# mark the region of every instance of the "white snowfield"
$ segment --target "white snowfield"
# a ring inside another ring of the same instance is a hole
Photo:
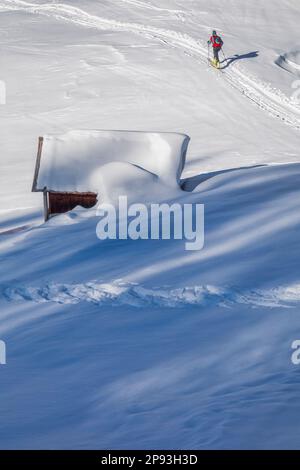
[[[293,341],[300,338],[300,171],[299,0],[219,0],[75,0],[63,2],[0,0],[0,79],[7,87],[6,105],[0,105],[0,339],[6,343],[7,365],[0,365],[0,448],[196,449],[299,448],[299,368],[291,363]],[[98,241],[96,209],[77,209],[43,223],[41,193],[31,193],[38,137],[46,136],[37,189],[97,191],[109,202],[125,191],[129,198],[205,204],[205,248],[198,252],[185,252],[184,241],[137,240]],[[208,66],[207,39],[215,28],[225,41],[221,72]],[[127,132],[104,131],[127,128]]]

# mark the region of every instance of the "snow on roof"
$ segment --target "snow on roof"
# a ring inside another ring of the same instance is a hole
[[[46,135],[43,139],[43,146],[40,161],[37,161],[37,168],[33,187],[33,191],[41,191],[45,188],[53,191],[76,192],[98,192],[98,188],[94,175],[102,166],[112,162],[126,162],[141,168],[155,175],[165,184],[172,187],[177,187],[184,165],[187,148],[190,139],[187,135],[175,133],[117,131],[87,130],[74,130],[62,135]]]

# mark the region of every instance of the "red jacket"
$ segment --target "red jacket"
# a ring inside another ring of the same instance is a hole
[[[223,46],[223,42],[220,36],[211,36],[210,41],[214,49],[215,48],[221,48]],[[218,39],[218,43],[217,41]]]

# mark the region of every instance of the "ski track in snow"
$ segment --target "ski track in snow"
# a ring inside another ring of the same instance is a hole
[[[287,287],[281,287],[265,290],[246,290],[235,288],[223,288],[209,285],[174,288],[148,288],[138,284],[124,282],[120,280],[109,283],[103,283],[96,281],[78,284],[67,284],[49,283],[44,286],[34,287],[22,286],[14,287],[0,286],[0,294],[7,302],[19,302],[30,301],[36,303],[44,303],[49,302],[63,304],[75,304],[86,301],[101,306],[128,306],[141,308],[147,306],[156,307],[179,308],[185,306],[205,306],[209,305],[229,308],[238,305],[246,305],[251,307],[280,308],[290,308],[298,306],[300,299],[300,285],[294,285]]]
[[[200,43],[189,35],[171,30],[166,30],[150,26],[146,26],[141,24],[129,23],[112,20],[89,14],[83,10],[66,4],[53,3],[41,4],[35,4],[19,0],[2,0],[0,3],[0,10],[5,11],[23,11],[34,14],[39,14],[52,17],[86,27],[104,30],[111,30],[124,31],[142,35],[145,37],[160,40],[169,47],[176,47],[181,49],[193,56],[198,58],[200,62],[207,65],[207,51],[204,42]],[[246,75],[236,65],[222,73],[222,77],[234,88],[262,109],[274,117],[278,118],[295,129],[300,129],[300,107],[291,99],[278,90],[274,89],[268,84]],[[133,3],[142,3],[134,0],[129,0]],[[221,72],[212,70],[212,74]]]
[[[185,15],[185,12],[181,10],[163,8],[152,5],[148,3],[137,0],[122,0],[123,3],[131,4],[132,5],[141,8],[148,9],[153,11],[164,12],[171,14],[178,15]]]

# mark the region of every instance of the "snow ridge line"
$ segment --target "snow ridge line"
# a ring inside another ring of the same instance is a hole
[[[254,307],[277,308],[290,308],[298,306],[300,299],[300,284],[284,287],[280,287],[267,290],[244,290],[236,288],[223,288],[209,285],[201,286],[192,286],[177,288],[148,288],[138,284],[125,282],[118,280],[111,283],[102,283],[98,281],[76,284],[63,284],[49,283],[44,286],[34,287],[19,286],[15,287],[0,286],[0,296],[9,302],[20,302],[28,301],[36,303],[45,303],[49,302],[61,304],[77,304],[81,302],[90,302],[99,306],[128,306],[140,308],[148,306],[153,307],[159,307],[178,308],[186,306],[221,306],[229,308],[239,304]]]
[[[152,38],[161,40],[169,46],[177,47],[193,54],[197,56],[202,64],[207,64],[207,51],[203,44],[197,41],[189,35],[171,30],[165,30],[158,28],[139,24],[122,22],[103,18],[90,14],[79,8],[60,3],[33,4],[22,0],[2,0],[0,3],[0,9],[5,10],[20,10],[42,15],[55,17],[55,18],[90,28],[96,28],[104,30],[114,30],[130,32]],[[296,129],[300,130],[300,108],[290,99],[286,96],[271,89],[269,85],[263,82],[259,83],[257,79],[252,79],[244,74],[236,67],[233,67],[221,76],[234,88],[262,109],[272,116],[280,119],[285,123]]]

